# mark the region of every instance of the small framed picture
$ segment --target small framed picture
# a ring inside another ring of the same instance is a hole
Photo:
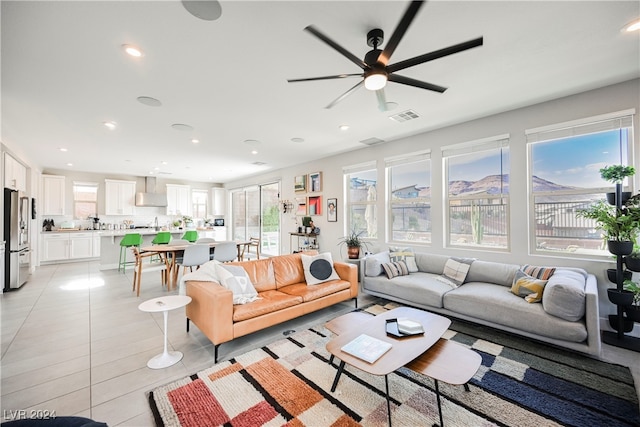
[[[302,197],[300,198],[296,198],[296,208],[295,206],[297,216],[306,216],[307,214],[307,209],[306,198]]]
[[[309,196],[307,202],[308,214],[312,216],[322,215],[322,196]]]
[[[295,176],[294,181],[294,191],[297,192],[304,192],[306,191],[307,175],[298,175],[300,176]]]
[[[330,222],[337,222],[337,199],[335,198],[329,198],[331,199],[327,199],[327,221]]]
[[[311,192],[318,192],[322,191],[322,173],[320,172],[316,172],[314,173],[310,173],[309,176],[309,182],[308,191]]]

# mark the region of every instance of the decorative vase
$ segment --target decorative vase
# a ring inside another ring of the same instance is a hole
[[[351,259],[357,259],[359,258],[360,248],[358,247],[348,247],[348,258]]]
[[[607,269],[607,274],[608,280],[614,283],[617,283],[617,270],[615,269]],[[623,280],[629,280],[633,277],[631,271],[624,271],[623,276]]]
[[[633,321],[627,318],[623,318],[623,332],[628,332],[632,331],[634,325]],[[613,329],[618,332],[618,315],[609,315],[608,317],[609,323],[612,329]]]
[[[615,206],[616,204],[616,193],[614,192],[610,192],[606,193],[607,202],[611,205]],[[622,192],[621,202],[622,206],[632,195],[632,192]]]
[[[629,305],[625,307],[625,311],[628,319],[629,319],[635,322],[639,322],[640,324],[640,305]]]
[[[624,259],[625,264],[627,269],[632,271],[639,272],[640,272],[640,257],[632,256],[634,257],[626,256]]]
[[[631,305],[633,301],[633,292],[626,290],[619,290],[615,288],[608,288],[607,291],[609,301],[616,305],[620,305],[627,306]]]
[[[609,240],[607,243],[609,252],[613,254],[618,256],[631,254],[633,250],[633,242],[629,241],[625,241]]]

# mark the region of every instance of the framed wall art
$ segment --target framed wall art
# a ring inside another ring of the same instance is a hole
[[[308,210],[308,214],[312,216],[322,215],[322,196],[310,196],[309,195],[307,204]]]
[[[294,191],[297,192],[306,192],[307,176],[308,175],[298,175],[300,176],[295,176],[294,181]]]
[[[330,198],[328,199],[327,200],[327,221],[330,222],[337,222],[337,199],[335,198]]]
[[[322,173],[320,172],[316,172],[314,173],[310,173],[309,176],[309,180],[308,191],[311,192],[318,192],[322,191]]]
[[[307,214],[307,209],[306,198],[302,197],[294,199],[296,200],[295,210],[296,209],[295,213],[299,216],[306,216]]]

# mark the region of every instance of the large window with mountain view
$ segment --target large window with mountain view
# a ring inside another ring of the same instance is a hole
[[[377,209],[376,205],[377,201],[377,171],[375,162],[369,163],[347,167],[343,169],[346,191],[347,233],[353,231],[359,234],[363,238],[377,238]]]
[[[390,232],[389,240],[398,242],[431,243],[431,167],[430,152],[421,152],[385,159],[389,203],[388,228]]]
[[[632,110],[534,129],[526,130],[529,154],[530,202],[532,252],[562,256],[573,255],[582,257],[586,255],[608,256],[601,233],[593,220],[577,217],[576,212],[606,197],[604,193],[614,191],[614,186],[601,178],[600,169],[609,165],[629,165],[632,136]],[[624,191],[630,191],[630,181],[624,180]]]
[[[509,156],[508,135],[504,135],[466,143],[443,147],[442,152],[446,177],[446,192],[445,216],[447,223],[446,246],[459,246],[501,250],[509,249]]]

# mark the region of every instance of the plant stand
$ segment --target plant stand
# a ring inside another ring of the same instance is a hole
[[[617,305],[617,316],[611,316],[610,320],[618,323],[610,326],[618,332],[606,331],[602,331],[602,341],[607,344],[622,348],[628,349],[633,351],[640,352],[640,338],[625,335],[625,320],[629,320],[624,315],[624,305]],[[624,272],[623,267],[623,254],[616,254],[616,288],[619,292],[623,291]],[[620,210],[622,203],[622,184],[617,183],[616,186],[616,207]]]

